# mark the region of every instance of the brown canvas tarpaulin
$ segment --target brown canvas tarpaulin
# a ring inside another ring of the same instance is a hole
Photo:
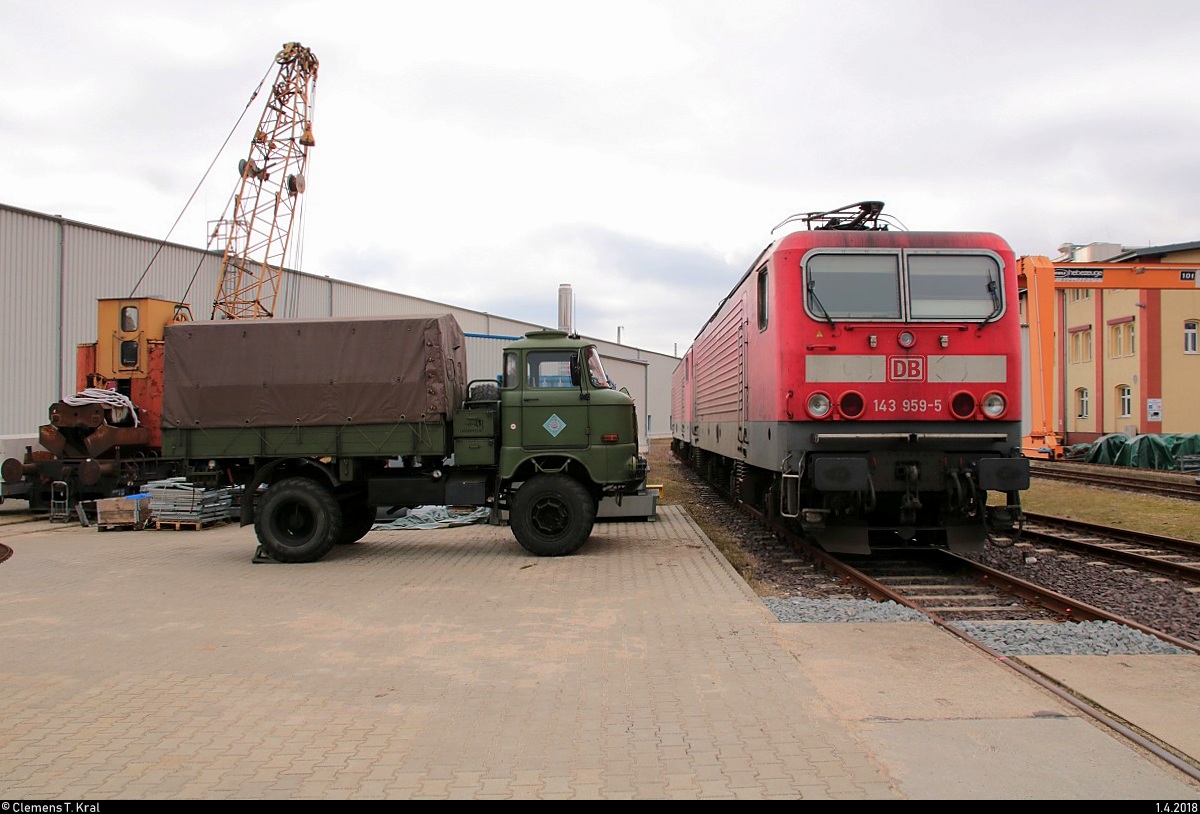
[[[183,323],[168,326],[165,335],[163,427],[208,428],[350,425],[435,422],[445,420],[462,401],[465,389],[465,338],[452,314],[426,316],[243,320]]]

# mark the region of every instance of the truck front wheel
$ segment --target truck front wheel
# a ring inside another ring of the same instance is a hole
[[[562,556],[572,554],[586,541],[592,530],[596,514],[596,503],[582,484],[572,478],[559,474],[539,474],[529,479],[516,491],[512,503],[510,521],[515,537],[526,550],[538,556]]]
[[[350,500],[341,502],[342,523],[342,531],[334,543],[339,545],[350,544],[357,542],[370,532],[376,521],[376,508],[367,504],[365,500]]]
[[[296,563],[317,561],[327,554],[341,533],[342,515],[339,503],[329,489],[308,478],[287,478],[270,486],[263,501],[255,525],[257,537],[270,556],[279,562]]]

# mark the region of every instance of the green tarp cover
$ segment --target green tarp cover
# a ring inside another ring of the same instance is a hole
[[[1116,465],[1147,469],[1168,470],[1176,468],[1170,444],[1159,435],[1138,435],[1128,440],[1122,447],[1115,460]]]
[[[1104,436],[1092,444],[1092,448],[1086,459],[1086,463],[1116,465],[1118,454],[1129,439],[1127,435],[1118,433]]]

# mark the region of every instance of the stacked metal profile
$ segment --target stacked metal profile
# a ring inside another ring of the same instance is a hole
[[[183,477],[149,482],[144,492],[150,494],[150,504],[154,519],[160,523],[191,523],[203,525],[228,520],[235,512],[235,487],[206,489],[187,482]]]

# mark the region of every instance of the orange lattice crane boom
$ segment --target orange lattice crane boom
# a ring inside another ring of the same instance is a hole
[[[295,216],[305,192],[308,151],[315,143],[312,132],[312,118],[319,61],[309,49],[296,42],[285,44],[274,60],[279,66],[265,109],[252,141],[249,155],[239,163],[240,178],[233,203],[232,217],[219,223],[212,238],[225,241],[219,281],[212,312],[212,319],[272,318]]]

